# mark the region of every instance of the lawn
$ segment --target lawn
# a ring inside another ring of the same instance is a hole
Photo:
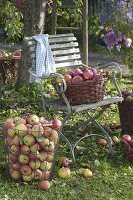
[[[1,167],[0,172],[0,200],[27,200],[31,199],[36,200],[55,200],[55,198],[62,200],[74,200],[72,199],[81,200],[132,200],[133,188],[133,168],[132,163],[128,162],[123,156],[122,151],[120,144],[114,146],[116,152],[117,158],[111,158],[108,153],[108,148],[99,146],[97,143],[97,137],[90,137],[80,142],[76,149],[76,154],[77,162],[75,163],[72,162],[69,150],[63,140],[60,141],[59,149],[58,149],[56,157],[55,166],[53,173],[53,177],[51,181],[52,187],[47,191],[43,191],[38,188],[38,182],[28,183],[21,183],[12,181],[6,177],[5,172],[5,166]],[[0,91],[1,89],[1,94],[0,107],[2,108],[0,111],[0,119],[1,123],[7,118],[11,116],[17,116],[26,114],[31,113],[36,113],[39,115],[43,115],[42,106],[41,107],[40,97],[38,94],[39,89],[37,85],[34,88],[24,87],[17,91],[14,90],[14,85],[2,85]],[[57,171],[60,167],[59,161],[61,156],[66,156],[70,158],[70,162],[71,176],[69,179],[62,179],[57,176]],[[101,118],[101,123],[107,122],[111,125],[113,124],[117,128],[119,121],[118,109],[116,105],[112,105]],[[80,170],[83,168],[87,168],[91,169],[93,173],[93,178],[87,179],[80,174]],[[83,135],[87,133],[100,133],[97,129],[92,126],[88,126],[81,134]],[[66,126],[64,129],[70,140],[72,139],[72,134]],[[3,162],[3,149],[1,145],[1,162]],[[121,88],[124,87],[126,79],[123,84],[121,80]],[[122,134],[121,131],[117,134],[118,138]],[[75,120],[82,116],[77,115]],[[71,121],[72,124],[78,121]],[[21,109],[26,107],[26,110]],[[1,143],[3,143],[1,138]]]

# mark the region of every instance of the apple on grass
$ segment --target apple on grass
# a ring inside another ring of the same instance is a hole
[[[66,157],[61,157],[60,162],[61,166],[64,167],[68,167],[69,163],[69,159]]]
[[[57,172],[59,177],[64,178],[69,178],[71,176],[71,172],[69,168],[67,167],[63,167],[59,169],[58,172]]]
[[[89,169],[83,169],[82,173],[84,177],[89,178],[91,178],[93,175],[92,171]]]
[[[102,138],[101,137],[98,141],[98,143],[99,145],[104,147],[107,146],[107,140]]]
[[[43,180],[39,182],[39,188],[44,190],[48,190],[49,189],[51,185],[49,181],[45,180]]]
[[[30,175],[32,171],[30,167],[28,166],[30,165],[25,164],[23,165],[21,165],[20,170],[20,171],[22,174],[23,175]]]

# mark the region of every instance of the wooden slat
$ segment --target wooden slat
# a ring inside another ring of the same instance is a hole
[[[49,38],[49,44],[53,43],[57,43],[60,42],[58,43],[64,42],[62,43],[67,42],[71,42],[76,41],[78,40],[74,37],[63,37],[59,38]]]
[[[78,66],[82,64],[82,62],[80,61],[75,60],[77,61],[67,62],[61,63],[57,63],[55,64],[56,68],[60,68],[69,67]]]
[[[82,28],[78,27],[62,27],[56,26],[55,29],[58,30],[80,30]]]
[[[72,47],[70,48],[74,47],[78,47],[78,43],[77,42],[73,42],[71,43],[60,44],[56,44],[50,45],[50,46],[52,50],[57,49],[61,49],[66,48],[70,47],[68,48]],[[36,45],[35,47],[35,43],[31,43],[30,41],[30,45],[31,44],[29,49],[30,49],[31,52],[35,51]]]
[[[81,57],[81,55],[79,54],[75,54],[73,55],[64,56],[58,57],[54,57],[55,62],[62,61],[71,60],[80,59]]]
[[[71,48],[73,49],[62,50],[52,51],[53,55],[53,56],[58,55],[63,55],[70,54],[79,53],[80,52],[79,48]]]

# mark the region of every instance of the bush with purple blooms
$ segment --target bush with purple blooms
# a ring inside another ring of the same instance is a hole
[[[132,61],[133,50],[132,46],[133,36],[133,4],[131,4],[132,0],[126,1],[128,0],[106,0],[106,2],[101,7],[99,15],[98,13],[97,21],[99,25],[99,30],[96,31],[95,34],[101,41],[101,43],[111,54],[116,53],[121,56],[124,61],[128,61],[129,62],[125,64],[131,64],[133,60]]]

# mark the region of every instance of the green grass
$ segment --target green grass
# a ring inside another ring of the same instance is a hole
[[[47,191],[40,190],[38,187],[38,182],[27,183],[17,182],[12,181],[6,177],[5,172],[5,167],[0,169],[0,200],[53,200],[57,199],[62,200],[126,200],[133,200],[133,168],[132,163],[129,163],[123,156],[121,147],[118,145],[114,147],[118,158],[112,160],[108,153],[108,148],[101,148],[97,143],[97,138],[93,137],[89,137],[79,143],[76,149],[76,154],[77,162],[73,163],[71,160],[70,166],[71,172],[71,176],[68,180],[62,179],[57,176],[57,171],[59,167],[59,160],[61,156],[67,156],[71,159],[69,150],[65,143],[62,140],[60,143],[56,158],[55,167],[53,173],[53,177],[51,181],[51,188]],[[39,99],[37,87],[31,89],[25,87],[18,91],[14,91],[14,87],[7,85],[9,86],[2,86],[0,90],[2,99],[1,97],[0,104],[2,109],[0,111],[0,121],[3,122],[7,118],[14,115],[24,115],[28,113],[32,113],[43,114],[41,103]],[[111,106],[111,108],[106,111],[106,114],[101,117],[100,121],[104,123],[106,120],[110,125],[113,123],[119,124],[119,119],[118,110],[117,106]],[[87,179],[79,174],[80,169],[87,168],[91,169],[94,175],[91,179]],[[99,130],[98,130],[92,126],[88,126],[82,134],[83,135],[87,133],[99,133]],[[84,120],[83,116],[79,115],[75,115],[75,120],[70,120],[71,124],[76,124],[78,119]],[[72,140],[72,135],[67,126],[64,129],[69,139]],[[2,144],[2,138],[1,141],[0,149],[1,161],[4,154]],[[18,108],[27,108],[24,111],[18,110]],[[8,95],[5,95],[5,91],[10,91]],[[123,88],[126,85],[122,83],[121,84]],[[119,132],[118,136],[123,133]]]

